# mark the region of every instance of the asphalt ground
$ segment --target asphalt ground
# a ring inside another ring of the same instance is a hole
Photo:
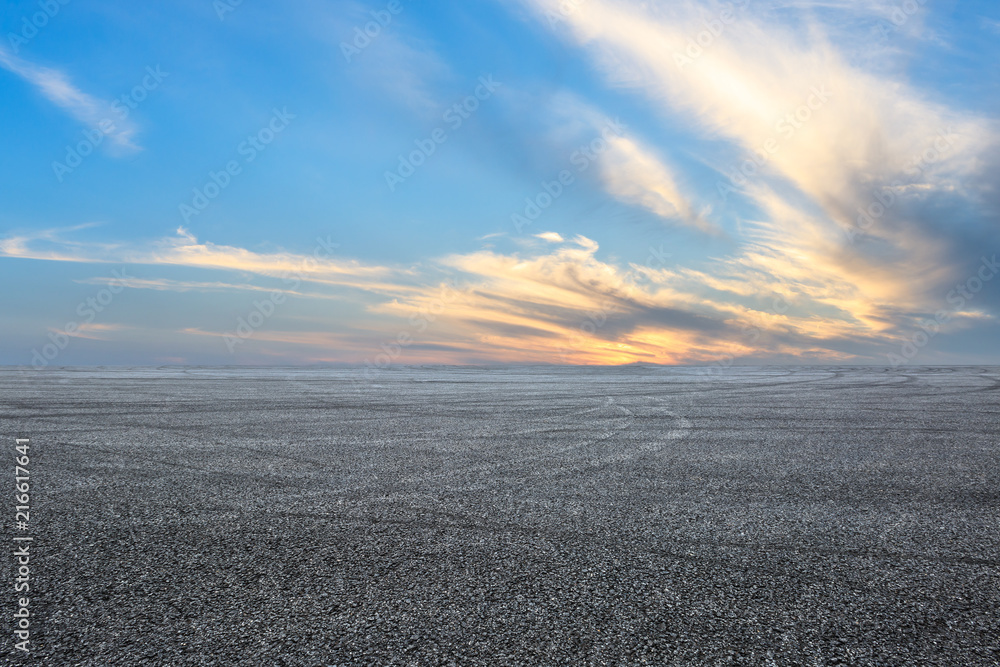
[[[6,492],[4,539],[31,535],[31,654],[14,650],[16,558],[0,557],[6,658],[12,665],[1000,665],[1000,368],[742,368],[395,368],[367,378],[358,370],[209,368],[0,370],[0,419],[8,490],[14,488],[14,437],[30,438],[31,521],[24,532],[15,528],[13,495]]]

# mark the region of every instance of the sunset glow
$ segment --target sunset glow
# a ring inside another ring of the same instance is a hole
[[[1000,26],[992,3],[911,3],[913,12],[888,3],[638,2],[619,0],[525,0],[429,8],[407,3],[348,3],[291,8],[271,3],[142,7],[128,20],[107,3],[70,4],[28,40],[10,11],[0,52],[6,152],[0,254],[10,292],[1,348],[4,363],[41,366],[79,364],[474,364],[997,363],[1000,225],[997,61]]]

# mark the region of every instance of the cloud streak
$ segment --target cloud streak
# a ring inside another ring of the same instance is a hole
[[[408,289],[402,282],[383,282],[387,277],[404,275],[405,271],[382,266],[367,265],[359,261],[332,257],[338,246],[329,238],[319,238],[313,253],[307,254],[280,251],[263,253],[232,246],[201,242],[182,226],[175,235],[144,244],[126,244],[86,243],[67,241],[55,230],[16,235],[0,240],[0,255],[13,258],[90,263],[106,263],[148,265],[165,265],[250,273],[273,278],[294,279],[299,281],[396,293]],[[162,282],[159,287],[176,291],[195,288],[197,284]],[[222,283],[203,283],[201,289],[219,289]]]
[[[118,149],[135,150],[139,148],[132,140],[138,129],[133,122],[123,118],[111,108],[111,104],[98,99],[82,91],[73,84],[65,73],[55,69],[36,65],[10,53],[5,47],[0,46],[0,66],[21,78],[36,88],[41,95],[60,108],[89,129],[96,129],[105,134]]]

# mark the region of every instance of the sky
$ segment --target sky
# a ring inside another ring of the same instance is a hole
[[[5,2],[0,20],[0,277],[3,281],[0,364],[27,366],[210,364],[214,365],[579,364],[1000,364],[1000,190],[1000,7],[993,1],[738,0],[734,2],[602,0],[353,1],[183,0],[141,3],[94,0]]]

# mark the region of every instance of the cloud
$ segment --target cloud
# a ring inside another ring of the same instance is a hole
[[[624,266],[598,260],[599,243],[581,235],[568,239],[551,232],[538,235],[548,243],[527,249],[528,254],[508,254],[487,250],[449,255],[408,269],[370,266],[356,261],[285,252],[257,253],[237,247],[200,242],[188,230],[180,229],[176,235],[141,246],[65,241],[59,233],[42,232],[47,248],[36,250],[37,237],[19,237],[0,246],[6,256],[60,261],[155,266],[178,266],[281,279],[291,273],[304,283],[359,290],[373,320],[344,332],[280,331],[278,320],[266,331],[254,332],[253,346],[279,345],[283,354],[330,360],[328,348],[338,350],[340,361],[360,361],[383,340],[395,341],[398,329],[412,333],[423,350],[409,361],[502,361],[592,363],[625,363],[641,360],[671,363],[711,360],[739,343],[739,323],[754,309],[716,302],[695,290],[699,276],[640,266]],[[343,291],[320,292],[248,282],[129,278],[128,288],[181,292],[262,291],[280,288],[305,301],[343,298]],[[823,334],[806,316],[767,323],[786,352],[823,349]],[[223,336],[228,332],[190,326],[183,333],[202,336]],[[80,280],[85,284],[107,284],[107,277]],[[724,281],[717,281],[716,290],[725,289]]]
[[[816,263],[812,255],[795,256],[796,245],[825,243],[809,223],[786,246],[768,237],[770,226],[762,223],[757,244],[747,246],[740,255],[720,259],[702,268],[625,264],[598,259],[599,244],[589,237],[541,233],[545,244],[522,244],[520,252],[506,253],[490,249],[452,254],[408,268],[369,266],[355,261],[284,252],[258,253],[231,246],[201,243],[187,230],[143,247],[63,241],[59,234],[45,233],[49,247],[42,253],[33,251],[34,239],[4,246],[20,248],[18,256],[67,261],[179,266],[278,279],[290,272],[329,291],[294,289],[248,281],[129,278],[128,288],[178,292],[263,291],[280,288],[306,303],[335,299],[362,305],[369,317],[342,322],[325,308],[317,307],[315,321],[297,321],[288,313],[280,314],[247,342],[246,349],[290,361],[360,362],[382,352],[381,344],[395,345],[401,333],[408,336],[406,363],[524,362],[529,363],[707,363],[731,357],[856,361],[873,359],[887,332],[897,325],[907,304],[886,308],[880,291],[897,289],[880,274],[861,287],[838,276],[836,265]],[[951,327],[969,326],[989,320],[976,303],[955,317]],[[209,326],[190,326],[180,333],[207,338],[228,335]],[[771,218],[799,214],[774,196]],[[106,284],[106,277],[81,280],[87,284]],[[93,331],[91,337],[105,337],[110,331]],[[344,288],[355,292],[345,299]]]
[[[72,333],[50,329],[50,331],[57,333],[64,333],[72,337],[98,341],[105,341],[112,340],[115,336],[108,335],[134,328],[123,324],[97,323],[92,322],[90,323],[80,323]]]
[[[812,335],[895,336],[938,309],[947,291],[975,267],[982,247],[995,243],[998,218],[988,203],[995,190],[985,182],[1000,160],[996,122],[966,112],[892,77],[863,66],[819,25],[801,3],[746,6],[736,14],[733,5],[679,1],[665,5],[615,0],[589,0],[557,25],[557,31],[587,51],[610,86],[639,93],[656,105],[665,124],[682,124],[714,150],[705,160],[717,169],[720,198],[740,216],[743,247],[712,268],[687,274],[719,288],[712,296],[723,304],[743,304],[755,294],[779,294],[815,318]],[[698,221],[679,194],[675,178],[645,161],[646,151],[629,147],[629,165],[613,171],[609,189],[662,213]],[[823,3],[824,10],[847,18],[878,18],[860,3]],[[560,9],[557,0],[524,0],[541,18]],[[741,201],[760,212],[751,219]],[[798,333],[810,333],[799,323]]]
[[[554,243],[561,243],[564,241],[563,237],[559,234],[555,232],[545,232],[534,235],[537,238],[548,241]]]
[[[100,277],[94,277],[75,281],[80,284],[103,285],[122,285],[127,288],[185,293],[190,292],[206,293],[217,292],[247,291],[271,293],[279,291],[289,296],[313,299],[324,299],[345,300],[344,296],[313,291],[307,292],[288,288],[286,284],[278,287],[271,285],[261,285],[249,283],[231,283],[219,281],[194,281],[163,279],[145,279],[129,277],[125,282],[118,278]]]
[[[639,265],[621,266],[596,259],[597,243],[583,237],[549,252],[527,256],[483,252],[450,256],[441,261],[462,273],[464,289],[445,308],[435,332],[455,342],[477,340],[481,357],[535,362],[598,363],[707,363],[738,357],[848,361],[872,360],[882,341],[877,327],[859,323],[851,312],[829,308],[820,315],[804,306],[799,295],[765,291],[770,286],[785,288],[786,283],[746,285],[746,272],[722,260],[702,271]],[[404,317],[427,311],[435,297],[425,294],[383,305],[378,310]]]
[[[577,148],[571,155],[571,161],[578,167],[585,162],[588,170],[591,162],[595,164],[600,186],[611,196],[622,203],[643,208],[658,216],[669,224],[688,226],[709,234],[720,234],[719,228],[695,211],[689,197],[682,192],[674,168],[637,134],[618,119],[609,117],[587,102],[568,92],[561,92],[552,96],[546,105],[552,126],[548,130],[556,143],[583,144],[583,149]]]
[[[401,282],[384,282],[389,277],[401,278],[406,272],[386,267],[369,265],[358,261],[333,257],[337,245],[329,239],[317,239],[317,245],[312,254],[285,252],[260,253],[237,247],[200,242],[187,229],[180,227],[175,236],[155,240],[147,244],[87,243],[65,240],[57,229],[11,236],[0,240],[0,256],[16,258],[74,262],[149,265],[171,265],[196,268],[244,272],[286,280],[307,282],[397,293],[411,289]],[[160,282],[160,287],[178,289],[183,285]],[[202,289],[219,289],[219,284],[202,284]],[[195,289],[195,283],[187,283],[187,289]]]
[[[996,325],[1000,294],[994,285],[956,309],[947,302],[948,291],[976,274],[981,254],[997,252],[1000,203],[995,175],[1000,169],[996,121],[961,109],[959,103],[902,78],[902,49],[872,39],[874,25],[897,10],[894,2],[852,0],[735,2],[588,0],[569,13],[563,0],[522,0],[547,27],[550,12],[561,17],[552,30],[589,58],[611,91],[638,96],[669,132],[629,127],[608,109],[636,108],[594,93],[586,99],[561,89],[535,94],[505,84],[497,105],[518,105],[509,132],[493,132],[505,146],[521,140],[524,172],[537,170],[547,186],[562,168],[621,203],[647,211],[667,224],[718,236],[722,219],[728,236],[712,242],[713,257],[644,265],[601,254],[602,229],[579,236],[549,231],[512,239],[502,232],[477,238],[493,242],[407,266],[385,266],[340,256],[329,239],[319,241],[315,252],[267,251],[202,241],[184,227],[166,238],[132,243],[79,241],[76,228],[14,234],[0,240],[0,254],[8,258],[133,265],[188,270],[182,279],[153,275],[128,282],[130,288],[181,294],[282,290],[316,307],[308,323],[281,312],[246,343],[263,353],[293,360],[359,361],[405,333],[412,336],[405,361],[495,361],[597,363],[710,362],[726,357],[792,360],[880,360],[888,341],[910,333],[941,309],[953,309],[946,330]],[[349,76],[393,94],[413,111],[437,118],[452,71],[401,19],[393,19],[345,68]],[[108,114],[107,106],[73,86],[67,74],[18,59],[0,48],[0,64],[90,127]],[[354,16],[330,39],[329,23],[316,22],[328,45],[353,36],[353,27],[371,20],[366,7],[349,4]],[[226,335],[206,316],[181,332],[195,340]],[[904,21],[903,36],[930,40],[922,11]],[[340,321],[329,309],[331,299],[352,303],[363,315]],[[580,171],[571,158],[581,145],[596,153]],[[120,126],[113,141],[130,147],[135,126]],[[684,172],[680,155],[698,157],[698,172]],[[697,180],[712,170],[717,198]],[[191,270],[225,272],[220,279],[207,279]],[[683,147],[653,138],[683,136]],[[112,329],[90,329],[87,336],[111,336]],[[618,237],[611,246],[620,254],[629,247]],[[108,278],[87,278],[85,284],[109,284]]]
[[[5,47],[0,46],[0,66],[17,75],[32,85],[47,99],[68,113],[74,118],[89,129],[102,131],[118,149],[135,150],[139,148],[132,140],[138,129],[134,122],[123,118],[111,108],[111,104],[98,99],[82,91],[73,85],[66,74],[58,70],[36,65],[10,53]]]
[[[719,228],[694,211],[691,204],[681,193],[674,173],[648,149],[641,146],[631,137],[610,137],[609,150],[600,163],[600,169],[606,190],[620,201],[640,206],[665,219],[676,219],[684,224],[710,234],[720,234]]]

